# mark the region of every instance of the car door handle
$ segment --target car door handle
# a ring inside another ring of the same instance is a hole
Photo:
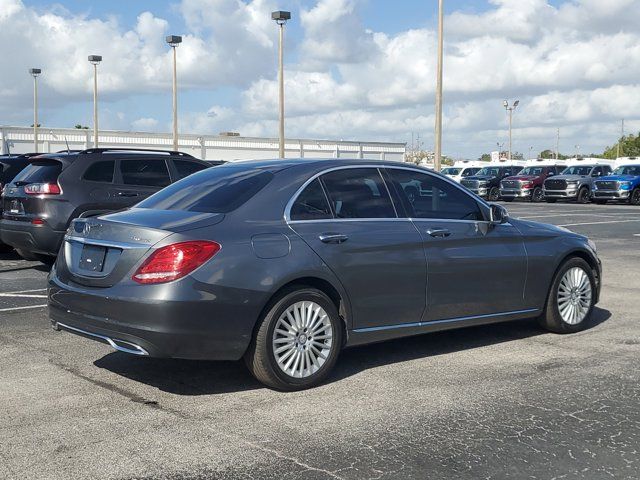
[[[326,233],[319,235],[320,242],[331,244],[339,244],[344,242],[348,240],[348,236],[343,234],[331,233]]]
[[[118,192],[118,194],[117,195],[121,197],[135,197],[139,196],[139,194],[134,192]]]
[[[441,228],[433,228],[435,229],[430,229],[425,232],[432,237],[442,238],[451,236],[451,232],[449,230]]]

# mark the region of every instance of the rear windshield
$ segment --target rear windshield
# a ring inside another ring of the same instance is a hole
[[[212,168],[194,174],[169,186],[140,203],[135,207],[162,210],[178,210],[209,213],[228,213],[239,207],[250,199],[273,179],[273,173],[257,170],[249,170],[237,168]]]
[[[56,182],[62,170],[62,164],[57,161],[41,161],[37,162],[32,162],[14,178],[13,183],[20,182],[25,184],[30,183],[45,183]]]

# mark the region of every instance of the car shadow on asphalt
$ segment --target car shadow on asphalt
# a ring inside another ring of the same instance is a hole
[[[436,356],[530,338],[548,333],[539,327],[535,320],[522,320],[426,334],[345,349],[341,354],[335,369],[326,382],[330,383],[344,379],[369,369],[387,365]],[[113,352],[95,361],[94,365],[131,380],[149,385],[169,393],[180,395],[210,395],[266,388],[251,376],[242,361],[237,362],[178,360],[134,357],[120,352]],[[589,328],[593,328],[609,319],[612,314],[607,310],[595,307]]]
[[[0,262],[18,262],[15,267],[4,268],[0,269],[0,273],[24,271],[33,269],[44,272],[50,272],[51,266],[38,261],[28,261],[19,256],[15,250],[10,250],[9,252],[0,252]]]

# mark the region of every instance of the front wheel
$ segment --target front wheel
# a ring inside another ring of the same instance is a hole
[[[321,291],[311,288],[302,288],[285,294],[272,304],[262,319],[257,331],[245,356],[245,361],[250,371],[259,381],[272,388],[287,391],[301,390],[318,385],[326,378],[337,360],[342,344],[343,331],[341,321],[336,307],[330,298]]]
[[[498,200],[500,196],[500,193],[498,188],[496,187],[494,187],[490,189],[488,196],[488,200],[494,202]]]
[[[533,190],[531,198],[532,202],[537,203],[541,202],[544,198],[544,194],[542,188],[538,187],[537,187]]]
[[[640,186],[632,191],[631,195],[629,200],[631,205],[640,205]]]
[[[584,187],[579,190],[577,197],[577,202],[580,204],[585,204],[589,203],[590,199],[589,189]]]
[[[593,308],[596,289],[596,284],[593,271],[589,264],[581,258],[575,257],[566,261],[559,269],[554,278],[548,297],[545,309],[539,320],[543,327],[555,333],[572,333],[582,330],[586,327]]]

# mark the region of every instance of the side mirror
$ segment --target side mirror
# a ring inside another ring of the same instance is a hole
[[[595,172],[590,176],[594,177],[598,177],[601,176],[601,172]]]
[[[550,171],[547,176],[550,177],[555,175],[555,173]]]
[[[497,204],[490,204],[490,209],[491,207],[490,213],[491,217],[490,221],[494,224],[503,224],[507,222],[509,218],[509,215],[507,209],[501,205]]]

